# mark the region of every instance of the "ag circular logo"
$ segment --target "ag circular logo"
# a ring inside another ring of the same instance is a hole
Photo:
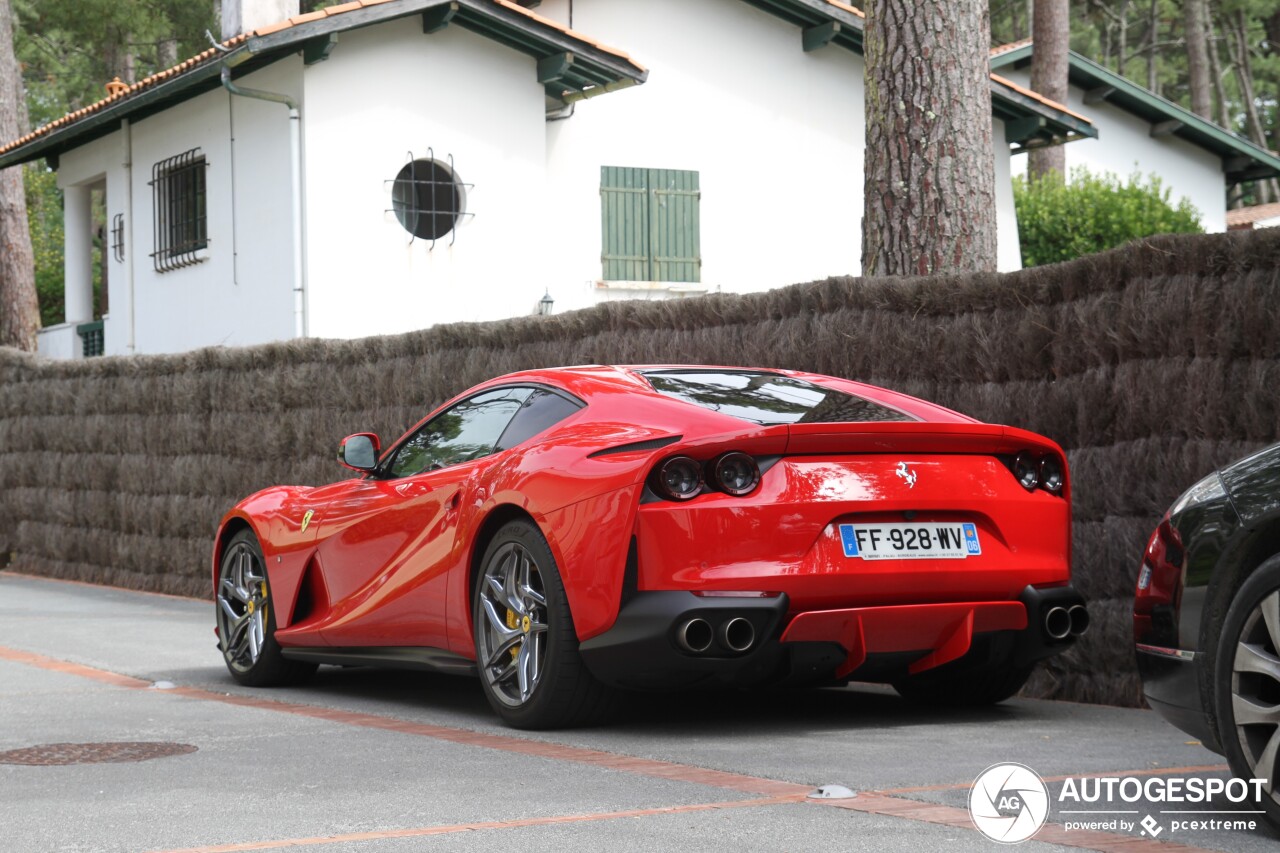
[[[1049,810],[1049,793],[1046,785],[1037,773],[1024,765],[1013,763],[1004,763],[991,766],[978,776],[972,787],[969,799],[969,811],[976,828],[989,839],[1002,843],[1019,843],[1031,837],[1045,824]]]

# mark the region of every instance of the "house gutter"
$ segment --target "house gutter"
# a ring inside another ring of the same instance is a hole
[[[226,60],[221,65],[220,78],[222,86],[232,95],[281,104],[289,110],[291,173],[292,234],[294,314],[294,338],[307,338],[309,329],[303,269],[303,248],[300,111],[297,103],[290,95],[246,87],[237,86],[232,80],[232,67]],[[225,51],[220,45],[214,45]]]

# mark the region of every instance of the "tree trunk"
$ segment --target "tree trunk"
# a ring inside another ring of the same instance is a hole
[[[1230,131],[1234,131],[1233,123],[1230,114],[1230,109],[1223,82],[1223,72],[1217,42],[1216,25],[1211,14],[1207,16],[1208,34],[1208,51],[1211,80],[1214,90],[1218,114],[1218,125]]]
[[[1070,21],[1068,0],[1036,0],[1034,7],[1033,34],[1034,46],[1031,65],[1031,89],[1065,106],[1068,94]],[[1031,178],[1039,178],[1051,171],[1066,175],[1065,150],[1061,144],[1049,147],[1034,149],[1029,153],[1028,169]]]
[[[868,276],[990,271],[996,268],[996,213],[988,48],[989,34],[988,6],[985,0],[873,0],[865,5],[866,123],[862,273]]]
[[[168,69],[178,64],[178,40],[175,38],[169,38],[160,40],[157,46],[157,70]]]
[[[1157,45],[1159,38],[1159,0],[1152,0],[1149,11],[1148,28],[1148,37],[1146,49],[1147,53],[1147,87],[1149,91],[1159,94],[1158,62]]]
[[[1208,36],[1206,0],[1186,0],[1185,11],[1185,19],[1187,62],[1191,108],[1193,112],[1204,118],[1212,120],[1212,106]]]
[[[1266,131],[1263,127],[1257,105],[1248,39],[1248,18],[1243,10],[1237,10],[1233,23],[1231,36],[1228,40],[1228,45],[1236,72],[1246,118],[1246,130],[1252,141],[1265,149],[1267,145]],[[1264,204],[1273,201],[1273,180],[1263,180],[1256,183],[1257,203]]]
[[[40,327],[40,317],[34,281],[34,257],[30,238],[21,166],[0,170],[0,344],[31,352],[37,349],[36,334]],[[20,74],[13,48],[13,16],[9,0],[0,0],[0,80],[13,80]],[[20,112],[16,98],[18,87],[4,84],[0,89],[0,139],[11,140],[19,136]]]

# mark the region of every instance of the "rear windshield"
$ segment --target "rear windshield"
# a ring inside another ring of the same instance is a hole
[[[642,374],[659,393],[727,415],[765,425],[832,422],[911,421],[917,420],[904,413],[852,394],[815,385],[805,381],[770,373],[738,371],[646,371]]]

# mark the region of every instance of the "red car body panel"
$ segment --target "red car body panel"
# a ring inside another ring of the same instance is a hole
[[[634,581],[638,591],[759,591],[787,595],[789,624],[780,640],[834,635],[850,653],[845,667],[878,650],[932,649],[934,665],[969,648],[964,632],[1026,628],[1028,612],[1016,599],[1024,588],[1065,586],[1070,580],[1070,484],[1057,493],[1024,489],[998,457],[1027,451],[1055,457],[1066,471],[1065,456],[1054,442],[1026,431],[980,423],[942,407],[862,383],[791,371],[770,371],[854,394],[918,419],[904,422],[820,423],[762,426],[660,394],[634,368],[587,367],[517,373],[484,383],[440,407],[406,434],[458,401],[489,388],[531,384],[560,389],[586,405],[531,440],[483,458],[401,479],[359,477],[319,487],[277,486],[246,498],[223,518],[212,558],[215,586],[223,544],[241,525],[251,526],[262,547],[276,608],[277,638],[282,647],[431,647],[474,659],[471,619],[471,573],[486,543],[476,538],[493,514],[518,511],[533,519],[546,538],[560,572],[580,640],[597,637],[615,625],[622,604],[631,542],[638,555]],[[840,524],[903,520],[972,522],[981,534],[982,554],[968,559],[864,560],[844,556],[837,528]],[[684,502],[647,499],[646,478],[660,460],[679,454],[705,460],[730,449],[771,460],[756,490],[742,498],[714,491]],[[904,463],[913,475],[909,486],[899,470]]]

